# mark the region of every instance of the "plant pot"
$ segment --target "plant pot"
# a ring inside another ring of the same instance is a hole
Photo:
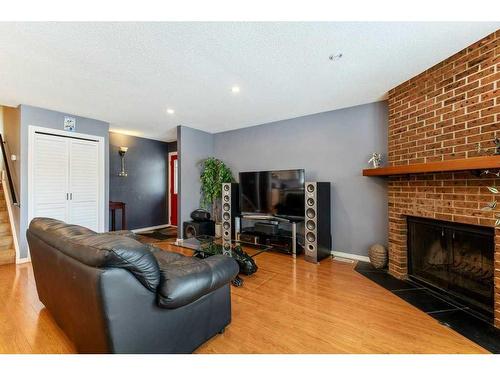
[[[222,224],[220,223],[216,223],[215,226],[215,237],[218,238],[222,237]]]

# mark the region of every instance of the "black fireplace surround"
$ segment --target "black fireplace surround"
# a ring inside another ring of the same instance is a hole
[[[490,318],[493,316],[493,283],[494,267],[493,263],[494,247],[494,228],[415,217],[408,217],[408,269],[410,278],[428,285],[467,306]]]

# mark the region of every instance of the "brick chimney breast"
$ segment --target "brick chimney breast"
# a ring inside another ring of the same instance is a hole
[[[389,114],[388,143],[388,164],[392,166],[469,158],[493,153],[495,149],[493,141],[500,129],[500,29],[391,90],[388,95]],[[407,231],[407,215],[494,227],[494,214],[480,209],[493,198],[486,186],[500,186],[500,179],[494,176],[479,176],[471,171],[406,175],[390,177],[388,185],[389,225],[389,272],[399,278],[405,278],[408,272]],[[500,328],[500,229],[495,231],[494,278],[494,324]]]

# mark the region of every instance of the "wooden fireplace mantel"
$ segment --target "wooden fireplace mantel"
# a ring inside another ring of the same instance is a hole
[[[393,166],[369,169],[364,169],[362,172],[363,176],[387,176],[411,174],[424,173],[458,171],[473,170],[500,169],[500,155],[493,155],[491,156],[485,156],[462,159],[423,163],[397,166]]]

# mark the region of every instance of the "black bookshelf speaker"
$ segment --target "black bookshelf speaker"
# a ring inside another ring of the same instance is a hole
[[[317,263],[323,259],[331,255],[331,247],[332,243],[331,234],[331,195],[330,197],[331,185],[329,182],[305,182],[305,260],[309,262]]]
[[[239,185],[236,183],[222,183],[222,240],[223,250],[227,251],[231,249],[231,240],[235,239],[236,227],[236,216],[239,215]]]

